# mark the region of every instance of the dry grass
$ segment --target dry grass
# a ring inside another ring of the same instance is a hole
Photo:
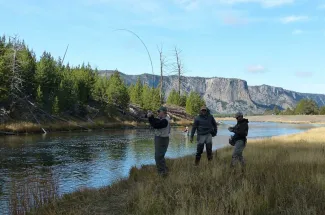
[[[42,206],[49,203],[57,198],[58,188],[57,181],[55,181],[51,175],[47,178],[41,178],[34,176],[24,179],[18,182],[17,181],[13,181],[10,183],[11,189],[9,205],[9,209],[11,214],[15,215],[24,214],[29,211],[33,208]]]
[[[325,116],[323,115],[269,115],[263,116],[265,115],[261,116],[247,116],[248,120],[254,122],[252,121],[259,122],[274,122],[283,123],[302,124],[307,124],[311,123],[318,124],[325,124]],[[234,118],[230,118],[226,117],[228,118],[215,118],[218,120],[234,120]]]
[[[246,172],[243,174],[239,166],[232,171],[229,167],[232,149],[228,147],[218,151],[218,156],[209,164],[204,157],[199,167],[193,165],[194,160],[193,156],[167,161],[171,174],[165,179],[158,177],[154,166],[144,166],[140,169],[133,168],[128,179],[108,187],[97,190],[89,190],[73,193],[65,196],[60,200],[47,205],[32,214],[149,214],[187,214],[191,215],[204,214],[291,214],[299,215],[316,214],[324,214],[325,208],[325,144],[324,140],[325,128],[317,128],[301,134],[255,141],[250,141],[244,152],[247,162]]]
[[[27,122],[23,122],[7,124],[0,124],[0,131],[5,132],[16,134],[31,133],[43,133],[42,127],[48,132],[71,131],[91,130],[104,129],[132,128],[142,128],[147,127],[150,125],[147,123],[132,121],[123,121],[107,122],[100,120],[93,122],[78,122],[74,121],[66,122],[54,123],[46,124],[42,124],[42,126],[38,124]],[[184,120],[180,120],[172,123],[172,126],[185,126],[190,125],[193,121]]]
[[[44,128],[47,132],[64,131],[76,131],[96,129],[101,129],[124,128],[133,128],[144,127],[147,125],[144,123],[140,123],[133,121],[108,122],[101,121],[89,122],[81,122],[72,121],[68,122],[63,122],[46,124],[42,124],[42,126],[38,124],[27,122],[22,122],[7,124],[0,124],[0,131],[18,134],[25,133],[43,133],[42,128]]]

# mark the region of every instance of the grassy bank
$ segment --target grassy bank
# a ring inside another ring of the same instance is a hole
[[[117,122],[107,123],[99,121],[95,122],[80,122],[70,121],[72,122],[49,123],[43,124],[41,125],[33,123],[27,122],[20,122],[0,125],[0,130],[9,133],[19,134],[28,133],[43,133],[42,127],[48,132],[71,131],[75,131],[92,130],[101,129],[124,128],[144,127],[147,125],[144,123],[140,123],[129,121],[121,122]]]
[[[259,140],[249,141],[244,153],[247,161],[246,173],[242,173],[239,166],[232,171],[229,167],[232,149],[228,147],[218,151],[218,154],[212,162],[208,164],[205,157],[198,168],[193,165],[193,156],[167,161],[170,171],[170,176],[164,179],[157,176],[154,166],[144,166],[140,169],[132,168],[129,178],[111,186],[100,189],[84,190],[66,195],[62,198],[36,210],[31,214],[194,214],[305,214],[323,214],[325,206],[325,128],[317,128],[301,134]]]
[[[69,121],[71,122],[66,122],[48,123],[40,125],[38,124],[27,122],[21,122],[6,124],[0,124],[0,135],[13,134],[20,134],[39,133],[43,133],[42,127],[48,132],[55,132],[74,131],[78,131],[97,130],[102,129],[135,128],[146,128],[150,125],[144,122],[128,121],[121,121],[109,122],[99,121],[89,122],[85,122]],[[190,125],[193,121],[183,120],[179,120],[176,122],[172,123],[172,126],[183,126]]]
[[[262,116],[247,116],[247,117],[251,122],[255,121],[256,122],[273,122],[282,123],[301,124],[311,124],[309,123],[318,124],[325,124],[325,115],[268,115]],[[229,117],[225,117],[219,118],[221,117],[215,119],[219,121],[230,120],[234,120],[234,118]]]

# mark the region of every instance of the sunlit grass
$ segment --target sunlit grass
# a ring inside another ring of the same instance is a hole
[[[273,138],[262,140],[249,141],[244,153],[247,163],[246,170],[243,174],[239,165],[233,171],[229,167],[231,158],[232,148],[228,147],[218,151],[218,154],[212,162],[208,163],[205,157],[199,167],[194,166],[194,157],[192,156],[167,161],[171,174],[166,178],[157,177],[155,166],[144,166],[140,169],[132,168],[128,179],[107,187],[97,190],[86,190],[66,195],[61,199],[38,209],[34,214],[179,214],[293,214],[323,214],[325,210],[325,142],[324,138],[325,128],[317,128],[301,134]]]
[[[102,121],[88,122],[82,122],[70,121],[68,122],[46,123],[41,125],[33,123],[27,122],[21,122],[6,124],[0,124],[0,131],[7,132],[16,134],[23,133],[43,133],[42,127],[48,132],[63,131],[76,131],[96,129],[107,129],[124,128],[129,127],[134,128],[145,127],[147,123],[131,121],[107,122]]]
[[[38,124],[27,122],[21,122],[5,124],[0,124],[0,131],[12,133],[16,134],[27,133],[43,133],[42,127],[46,132],[67,131],[95,130],[98,129],[107,129],[130,128],[145,128],[150,126],[147,122],[125,121],[120,121],[106,122],[102,120],[92,122],[84,122],[70,121],[66,122],[48,123],[40,125]],[[185,120],[179,120],[173,123],[172,121],[172,126],[183,126],[190,125],[193,121]]]
[[[317,124],[325,124],[325,115],[262,115],[260,116],[247,116],[247,117],[250,121],[265,122],[274,122],[281,123],[300,124],[308,124],[312,123]],[[221,121],[226,120],[235,120],[234,118],[228,117],[217,117],[216,119]]]

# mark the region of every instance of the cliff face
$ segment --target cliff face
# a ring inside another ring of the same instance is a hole
[[[202,95],[211,111],[215,113],[233,113],[237,111],[242,111],[245,113],[261,113],[270,108],[277,106],[281,109],[292,108],[296,105],[298,101],[304,98],[314,99],[320,107],[325,105],[325,95],[300,93],[292,91],[286,90],[282,88],[265,85],[259,86],[248,86],[247,82],[239,79],[217,78],[187,77],[182,77],[181,91],[187,93],[191,91],[196,91]],[[149,74],[135,75],[128,75],[121,73],[122,77],[128,85],[135,83],[140,76],[141,82],[157,87],[159,83],[160,77]],[[165,76],[163,88],[166,96],[171,90],[178,88],[178,76]],[[100,71],[101,75],[109,77],[112,73],[112,71]]]

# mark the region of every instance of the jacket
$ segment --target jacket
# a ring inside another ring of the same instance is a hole
[[[211,114],[208,114],[204,115],[200,115],[195,118],[192,129],[191,134],[191,138],[193,138],[196,131],[197,131],[197,134],[200,135],[212,134],[214,133],[213,137],[214,136],[217,134],[217,124],[214,118]]]
[[[238,121],[236,125],[233,127],[232,132],[234,133],[233,140],[234,141],[242,140],[246,142],[247,140],[248,132],[249,128],[248,123],[249,123],[248,119],[245,119],[245,118],[240,121]]]
[[[160,137],[169,137],[170,131],[170,121],[169,117],[165,116],[167,117],[161,119],[159,118],[155,118],[152,116],[150,117],[149,118],[149,122],[151,126],[155,129],[155,136]]]

